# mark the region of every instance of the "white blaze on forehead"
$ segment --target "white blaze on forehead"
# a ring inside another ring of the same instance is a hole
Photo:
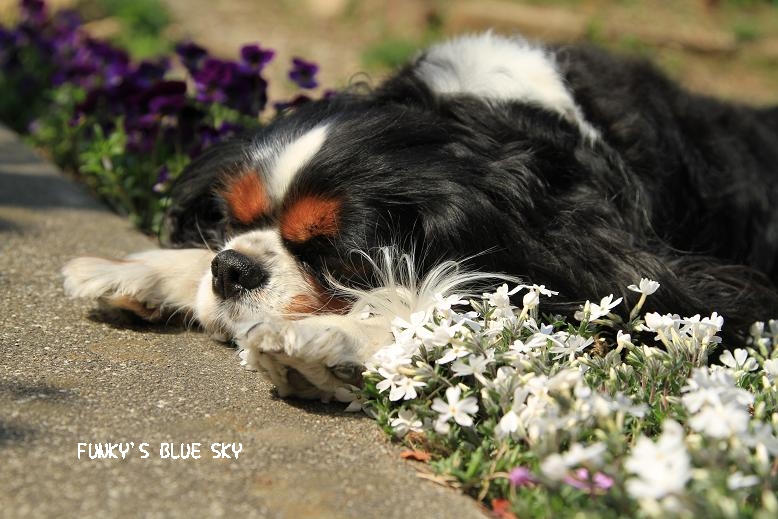
[[[271,197],[276,200],[281,200],[298,172],[312,159],[321,148],[327,136],[327,125],[322,125],[308,131],[289,143],[283,144],[277,149],[274,159],[267,174],[267,181]]]
[[[441,94],[469,94],[496,101],[517,101],[534,104],[557,113],[577,126],[587,138],[596,139],[600,134],[585,119],[581,110],[575,102],[558,69],[553,54],[546,49],[532,44],[518,36],[508,37],[485,33],[479,35],[465,36],[431,47],[417,64],[416,75],[434,91]]]

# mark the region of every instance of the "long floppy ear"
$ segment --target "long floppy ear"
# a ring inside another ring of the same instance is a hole
[[[162,243],[169,246],[219,247],[223,243],[227,228],[227,209],[217,191],[220,181],[232,172],[244,169],[249,161],[246,151],[251,142],[246,138],[236,138],[215,145],[209,148],[189,165],[176,180],[171,191],[171,205],[167,211],[161,236]]]

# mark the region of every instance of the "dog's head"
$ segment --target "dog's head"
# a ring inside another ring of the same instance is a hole
[[[496,207],[471,185],[476,156],[459,147],[447,122],[424,111],[386,105],[378,107],[354,98],[310,104],[275,122],[249,138],[212,148],[185,172],[174,189],[168,224],[172,243],[207,243],[219,251],[199,289],[197,305],[200,322],[226,324],[254,320],[264,314],[291,317],[302,314],[343,311],[350,304],[332,290],[333,284],[368,287],[374,284],[372,269],[356,251],[370,251],[389,244],[425,251],[425,260],[431,264],[446,256],[430,244],[438,243],[448,251],[462,240],[479,238],[466,224],[496,216]]]

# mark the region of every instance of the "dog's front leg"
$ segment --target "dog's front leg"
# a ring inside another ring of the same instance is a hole
[[[391,341],[389,327],[381,320],[371,318],[361,319],[355,314],[341,315],[320,315],[297,320],[270,319],[247,327],[236,335],[236,343],[244,350],[247,367],[265,373],[276,386],[280,397],[318,398],[328,402],[338,388],[360,384],[365,363],[377,350]]]
[[[166,249],[142,252],[117,260],[92,257],[76,258],[65,265],[63,269],[65,291],[69,296],[91,298],[112,307],[131,311],[149,321],[159,321],[174,313],[183,312],[186,316],[194,313],[198,287],[214,256],[213,252],[203,249]]]

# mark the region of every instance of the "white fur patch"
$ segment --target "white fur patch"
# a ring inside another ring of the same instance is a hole
[[[277,151],[270,170],[267,176],[271,197],[276,200],[281,200],[295,176],[316,154],[321,148],[327,136],[328,125],[322,125],[314,128],[293,141],[283,146]]]
[[[483,34],[460,37],[430,48],[417,63],[416,75],[434,91],[441,94],[469,94],[495,101],[519,101],[533,104],[557,113],[578,126],[584,136],[593,140],[599,138],[599,132],[587,122],[557,68],[554,56],[551,52],[520,37],[504,37],[487,32]]]

